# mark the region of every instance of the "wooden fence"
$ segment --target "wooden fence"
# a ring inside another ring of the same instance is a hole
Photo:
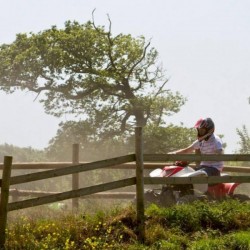
[[[66,167],[73,166],[74,164],[70,162],[50,162],[46,163],[16,163],[12,164],[12,170],[39,170],[58,169]],[[27,190],[15,188],[9,188],[9,197],[12,197],[11,201],[18,201],[20,197],[42,197],[48,195],[54,194],[58,194],[59,192],[52,191],[32,190]],[[113,192],[105,192],[97,193],[90,195],[79,197],[79,199],[134,199],[136,192]],[[235,173],[250,173],[250,168],[239,166],[224,166],[224,172]],[[158,168],[162,168],[168,165],[172,165],[171,163],[161,162],[144,162],[144,170],[152,170]],[[136,166],[135,162],[126,163],[108,167],[104,169],[115,170],[113,169],[126,170],[135,170]],[[80,176],[77,174],[72,174],[72,179],[71,177],[73,191],[80,188]],[[77,209],[79,205],[78,197],[73,200],[72,198],[72,208]],[[78,148],[79,144],[73,144],[73,155],[76,155],[74,151],[79,152]],[[3,168],[4,164],[0,164],[0,170],[4,169]],[[191,167],[195,167],[195,164],[190,164]],[[82,162],[78,164],[84,164],[87,162]],[[148,155],[144,155],[144,158],[148,157]]]
[[[250,176],[237,176],[205,177],[190,177],[180,178],[176,177],[168,178],[156,178],[144,177],[144,166],[148,168],[156,167],[156,162],[166,162],[180,160],[186,160],[191,162],[204,161],[250,161],[250,155],[177,155],[163,154],[159,155],[151,154],[143,154],[143,149],[142,128],[137,127],[135,131],[135,154],[134,154],[88,163],[80,163],[76,145],[73,156],[72,163],[65,163],[61,164],[59,169],[58,164],[45,163],[39,164],[39,168],[43,167],[49,170],[11,177],[12,161],[12,156],[5,156],[4,158],[2,179],[0,179],[1,191],[0,216],[0,248],[4,246],[5,240],[5,231],[7,220],[7,213],[14,210],[27,208],[60,201],[68,199],[73,199],[74,208],[78,208],[78,197],[99,193],[133,185],[136,185],[136,201],[138,228],[138,240],[144,242],[145,235],[144,214],[144,184],[177,184],[200,183],[222,183],[227,182],[250,183]],[[72,190],[66,192],[51,194],[22,201],[9,202],[10,185],[12,185],[47,179],[66,175],[72,175]],[[117,168],[119,166],[129,168],[136,166],[136,172],[135,177],[128,178],[119,180],[84,188],[79,188],[79,173],[98,169]],[[231,167],[226,167],[225,170],[231,172],[250,172],[250,168],[240,167],[236,169]],[[12,169],[19,169],[29,165],[21,164],[14,164]],[[32,168],[38,167],[38,164],[33,164]]]
[[[48,195],[54,194],[58,194],[59,192],[52,191],[32,190],[13,188],[9,188],[9,197],[12,197],[11,201],[18,201],[22,197],[42,197]],[[90,195],[79,197],[79,199],[130,199],[130,200],[134,198],[136,193],[134,192],[121,191],[117,192],[111,191],[113,192],[105,192],[97,193]],[[43,170],[48,169],[53,169],[53,167],[56,169],[73,165],[70,163],[34,163],[36,164],[30,163],[20,163],[16,164],[12,164],[12,170],[19,169],[19,170],[34,169],[36,170],[41,169]],[[250,168],[239,166],[224,166],[224,172],[235,173],[250,173]],[[169,163],[164,163],[158,162],[150,163],[144,161],[144,170],[152,170],[158,168],[162,168],[167,165],[169,166],[173,164]],[[112,169],[127,170],[136,169],[136,164],[133,162],[129,163],[126,163],[115,166],[111,166],[106,168],[112,170]],[[79,189],[80,178],[77,174],[74,179],[72,174],[72,189]],[[75,203],[72,199],[72,208],[77,209],[79,205],[79,201],[75,198]],[[0,164],[0,169],[3,169],[3,164]],[[195,164],[190,164],[191,167],[195,167]]]

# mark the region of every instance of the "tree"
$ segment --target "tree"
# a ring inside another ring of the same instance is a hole
[[[135,152],[135,142],[133,133],[129,134],[130,135],[125,134],[113,137],[106,137],[100,138],[99,136],[95,136],[95,129],[85,121],[78,122],[70,121],[65,123],[61,123],[56,136],[50,140],[49,145],[46,151],[49,159],[53,161],[68,161],[71,159],[72,151],[72,144],[78,142],[80,143],[80,161],[90,161],[108,158],[129,154]],[[196,130],[175,125],[170,125],[166,127],[152,125],[148,125],[144,127],[143,133],[144,153],[155,153],[160,154],[169,152],[177,149],[186,147],[192,143],[196,137]]]
[[[47,161],[47,158],[45,153],[44,150],[40,150],[34,149],[30,147],[25,147],[23,148],[8,144],[4,143],[6,144],[0,145],[0,159],[3,163],[4,156],[9,155],[13,156],[13,161],[16,162],[43,162]]]
[[[56,116],[60,116],[66,113],[74,114],[78,119],[84,119],[98,130],[96,134],[101,134],[106,131],[112,136],[127,131],[134,125],[143,126],[148,123],[160,126],[165,117],[179,111],[186,100],[178,92],[173,93],[166,88],[167,79],[164,71],[158,60],[158,53],[155,48],[150,47],[150,42],[146,42],[143,36],[134,39],[131,35],[120,34],[113,36],[111,32],[111,22],[109,18],[109,28],[107,32],[103,26],[96,26],[94,20],[83,24],[67,21],[63,30],[54,26],[37,34],[31,33],[17,34],[16,39],[12,44],[4,44],[0,46],[0,89],[7,93],[11,93],[18,89],[35,92],[44,106],[46,112]]]
[[[144,138],[144,149],[145,153],[150,153],[165,154],[181,148],[184,148],[188,146],[195,140],[196,136],[196,131],[193,129],[187,128],[181,125],[182,126],[178,126],[171,124],[169,126],[165,127],[156,126],[150,125],[145,127]]]
[[[238,143],[240,145],[240,149],[237,151],[241,154],[250,154],[250,137],[247,129],[245,125],[244,126],[243,124],[242,129],[238,129],[238,128],[236,129],[238,136],[239,134],[240,140]]]
[[[79,151],[80,161],[92,161],[110,158],[135,152],[134,145],[131,141],[133,140],[128,141],[128,137],[134,138],[134,136],[125,134],[112,137],[108,137],[104,134],[96,135],[96,129],[90,124],[86,121],[69,121],[67,122],[59,124],[59,128],[55,137],[50,140],[49,145],[46,150],[46,153],[49,159],[53,161],[70,161],[72,157],[72,144],[79,143],[80,147]]]

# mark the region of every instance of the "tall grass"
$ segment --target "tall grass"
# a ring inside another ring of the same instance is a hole
[[[100,210],[92,214],[81,211],[76,214],[69,212],[52,210],[48,207],[43,210],[34,210],[30,209],[26,215],[20,212],[9,214],[6,245],[5,249],[30,249],[34,250],[49,249],[59,250],[64,249],[76,250],[83,249],[125,249],[129,250],[166,249],[186,249],[191,250],[220,249],[250,249],[250,203],[243,203],[233,200],[228,200],[220,203],[202,202],[196,202],[192,204],[178,205],[167,208],[159,207],[153,204],[146,208],[145,215],[146,240],[144,244],[137,243],[137,229],[136,212],[135,207],[131,205],[124,207],[114,207],[108,210]]]

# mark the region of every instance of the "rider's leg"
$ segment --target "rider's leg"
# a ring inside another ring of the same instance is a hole
[[[202,170],[207,173],[208,176],[220,176],[220,171],[217,169],[213,167],[206,166],[202,166],[202,165],[198,167],[197,166],[196,170]]]

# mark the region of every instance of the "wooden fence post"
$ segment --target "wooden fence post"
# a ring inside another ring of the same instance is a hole
[[[9,194],[10,178],[11,174],[12,158],[11,156],[5,156],[4,159],[4,163],[2,176],[1,193],[0,212],[0,249],[4,249],[5,239],[5,234],[7,222],[8,204]]]
[[[195,154],[198,155],[200,155],[201,154],[200,149],[196,149],[198,150],[195,150]],[[200,161],[196,161],[195,164],[196,167],[199,167],[201,162]]]
[[[138,240],[143,243],[144,243],[145,239],[145,226],[144,205],[144,174],[143,153],[143,146],[142,131],[142,127],[136,127],[135,132],[135,141],[136,161],[136,193],[137,213],[138,233]]]
[[[79,162],[79,144],[73,144],[72,155],[72,164],[78,164]],[[79,189],[79,173],[75,173],[77,174],[72,174],[72,190],[76,190]],[[78,210],[79,206],[79,200],[78,198],[74,198],[73,200],[72,198],[72,209],[77,210]]]

